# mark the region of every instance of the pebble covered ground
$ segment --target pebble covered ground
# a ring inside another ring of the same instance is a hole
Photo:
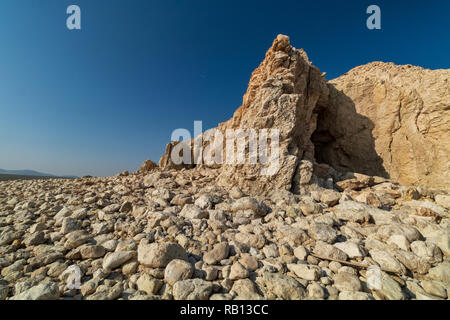
[[[387,300],[420,299],[434,300],[447,299],[450,286],[450,221],[449,217],[450,197],[444,192],[417,187],[404,187],[386,179],[357,175],[348,179],[343,177],[328,189],[320,188],[303,195],[295,195],[287,191],[276,191],[269,197],[249,196],[236,187],[227,190],[216,185],[217,171],[198,168],[190,170],[155,170],[145,173],[125,173],[109,178],[87,178],[70,180],[25,180],[0,182],[0,300],[47,300],[60,299],[93,300],[224,299],[274,299]]]

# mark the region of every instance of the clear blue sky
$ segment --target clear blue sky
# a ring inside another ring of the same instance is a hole
[[[433,69],[450,67],[450,0],[414,1],[323,1],[294,1],[140,0],[1,0],[0,5],[0,169],[32,169],[60,175],[113,175],[124,170],[134,170],[147,158],[157,161],[163,152],[173,130],[179,128],[193,129],[193,120],[203,120],[204,128],[210,128],[231,117],[235,109],[240,106],[252,70],[258,66],[277,34],[288,34],[294,47],[305,49],[313,63],[326,73],[329,80],[356,66],[377,60],[402,64],[413,64]],[[366,7],[377,3],[382,9],[382,31],[369,31],[366,27]],[[82,31],[69,31],[66,27],[66,8],[72,4],[80,5],[82,12]]]

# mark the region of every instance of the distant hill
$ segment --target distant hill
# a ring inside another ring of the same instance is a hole
[[[58,178],[79,178],[75,176],[59,176],[47,173],[44,173],[33,170],[27,170],[29,169],[23,170],[10,170],[0,169],[0,174],[9,175],[15,175],[33,177],[40,177],[53,178],[51,177]]]
[[[37,171],[31,170],[10,170],[0,169],[0,173],[3,174],[17,175],[34,176],[40,176],[51,177],[56,176],[51,174],[46,173],[42,173]]]

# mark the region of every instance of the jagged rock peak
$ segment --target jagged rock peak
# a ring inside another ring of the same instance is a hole
[[[299,165],[303,159],[312,162],[314,158],[314,147],[310,138],[316,127],[316,111],[327,104],[329,91],[326,82],[319,69],[312,65],[304,51],[293,48],[288,37],[284,35],[278,35],[267,52],[265,58],[257,69],[252,73],[247,91],[243,98],[243,103],[234,114],[233,118],[219,125],[217,129],[223,132],[228,129],[277,129],[279,133],[279,169],[275,175],[261,175],[261,170],[267,167],[259,162],[255,164],[225,165],[220,166],[221,173],[218,178],[218,183],[222,186],[227,187],[238,186],[246,192],[262,194],[281,189],[290,190],[297,189],[300,181]],[[160,167],[165,168],[181,168],[170,161],[170,154],[176,144],[172,143],[167,146],[166,154],[160,159]]]

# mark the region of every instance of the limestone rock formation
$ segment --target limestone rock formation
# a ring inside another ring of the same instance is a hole
[[[278,189],[290,190],[300,183],[301,174],[297,174],[301,160],[314,161],[314,147],[310,138],[316,127],[316,120],[315,109],[326,106],[329,92],[324,78],[319,70],[312,65],[304,51],[293,48],[290,44],[289,36],[279,35],[274,41],[272,46],[268,51],[263,62],[253,73],[250,80],[247,92],[244,96],[242,105],[235,113],[232,119],[219,125],[217,129],[225,134],[226,130],[246,129],[279,129],[279,169],[275,175],[261,175],[261,169],[268,166],[263,164],[250,164],[247,160],[246,164],[225,164],[221,166],[221,173],[218,178],[219,185],[227,187],[238,186],[246,192],[253,193],[265,193]],[[170,159],[170,152],[177,143],[170,143],[160,162],[161,168],[179,168]],[[224,151],[224,162],[227,157]]]
[[[262,175],[260,169],[268,167],[262,163],[250,164],[248,158],[245,164],[223,164],[208,167],[219,168],[218,185],[225,187],[237,186],[249,194],[268,194],[274,190],[285,190],[301,193],[312,182],[316,182],[316,175],[326,181],[330,176],[329,167],[318,164],[327,164],[342,173],[352,172],[388,178],[406,185],[419,185],[446,190],[450,189],[450,169],[449,165],[450,143],[450,70],[429,70],[409,65],[399,66],[392,63],[375,62],[354,69],[327,84],[319,70],[310,63],[305,52],[291,47],[288,36],[278,35],[261,65],[253,72],[242,105],[235,113],[233,118],[219,125],[217,129],[225,136],[228,129],[279,129],[279,170],[273,175]],[[208,132],[190,141],[170,143],[160,161],[160,167],[166,169],[194,168],[205,164],[192,164],[197,154],[194,145],[207,146],[213,142],[205,142]],[[191,164],[174,164],[171,158],[172,151],[184,144],[189,144],[191,149],[187,159],[191,159]],[[331,188],[340,174],[334,174]],[[224,142],[224,163],[227,146]]]
[[[450,173],[450,70],[429,70],[409,65],[401,66],[390,63],[374,62],[354,69],[342,76],[329,82],[330,92],[329,106],[319,113],[318,128],[313,137],[316,148],[316,159],[320,162],[325,162],[342,171],[349,171],[388,177],[405,185],[423,185],[434,188],[449,189]]]

